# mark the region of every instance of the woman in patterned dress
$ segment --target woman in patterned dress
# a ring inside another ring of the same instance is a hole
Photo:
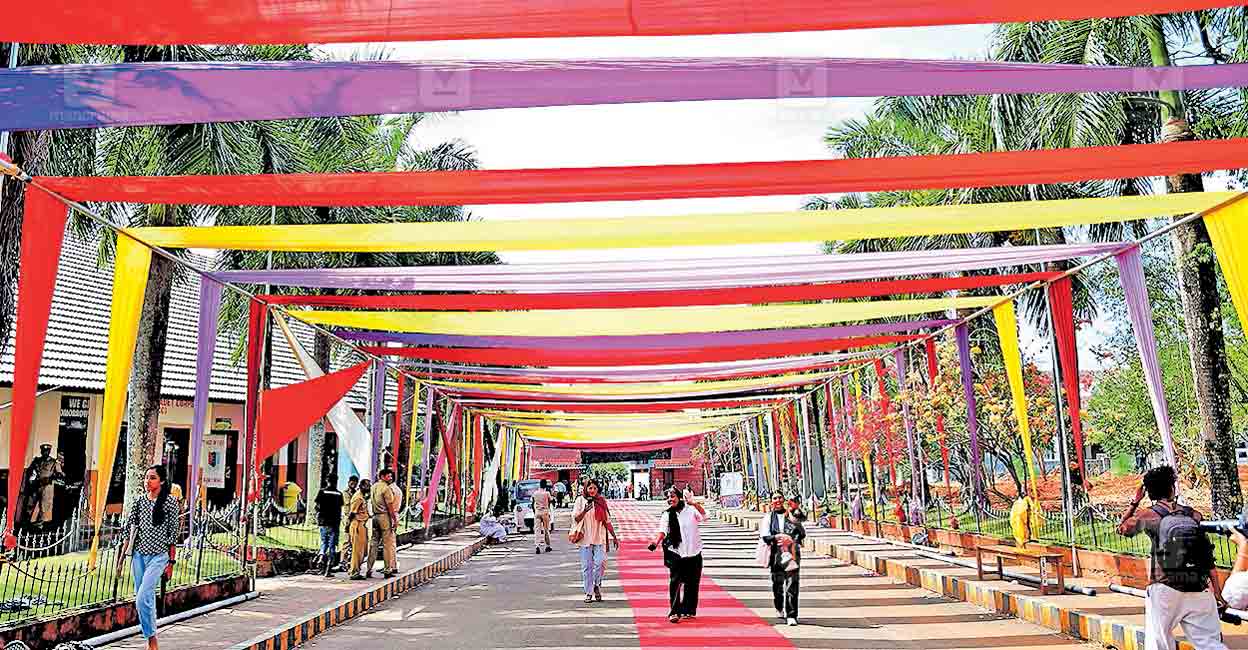
[[[176,545],[178,540],[180,513],[178,501],[170,496],[171,488],[166,469],[161,465],[154,465],[148,469],[144,480],[145,494],[133,502],[122,529],[125,546],[119,554],[119,562],[128,553],[133,553],[132,565],[136,596],[136,606],[141,630],[149,650],[158,650],[156,619],[156,591],[161,577],[171,577],[176,561]]]

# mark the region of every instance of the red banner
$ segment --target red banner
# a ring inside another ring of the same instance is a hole
[[[1079,370],[1073,309],[1071,278],[1065,277],[1048,286],[1050,302],[1051,317],[1057,341],[1059,361],[1065,393],[1078,466],[1081,474],[1087,479],[1084,463],[1084,445],[1081,418],[1081,403]]]
[[[309,429],[349,392],[368,369],[370,362],[363,362],[354,366],[318,377],[278,388],[265,390],[260,395],[259,406],[257,452],[252,466],[258,471],[263,460],[271,456]]]
[[[55,0],[31,5],[7,17],[0,29],[0,40],[39,43],[83,43],[152,45],[213,43],[234,44],[337,43],[516,38],[554,38],[600,36],[659,36],[739,33],[757,33],[1062,20],[1171,13],[1223,7],[1234,3],[1224,0],[1116,0],[1094,3],[1060,0],[1039,3],[1016,0],[965,0],[953,3],[936,0],[905,0],[886,3],[845,3],[814,0],[783,0],[745,5],[733,0],[513,0],[465,3],[446,0],[395,2],[391,0],[217,0],[213,2],[106,2],[88,3]],[[456,78],[443,81],[449,94],[447,110],[455,109]]]
[[[1248,167],[1248,139],[1235,139],[981,153],[848,159],[584,168],[312,174],[262,174],[230,176],[94,177],[41,177],[38,181],[74,200],[158,204],[322,206],[389,206],[539,203],[775,195],[966,188],[1040,184],[1206,172]]]
[[[5,547],[11,549],[17,544],[12,534],[24,476],[21,468],[26,467],[30,434],[37,397],[38,383],[68,210],[65,204],[43,191],[30,189],[25,192],[25,211],[22,224],[16,319],[11,421],[6,513]]]

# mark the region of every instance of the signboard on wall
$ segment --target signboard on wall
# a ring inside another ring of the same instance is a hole
[[[203,471],[202,482],[205,488],[212,488],[221,489],[225,487],[226,471],[226,455],[228,440],[226,434],[215,434],[211,433],[204,436],[203,461]]]

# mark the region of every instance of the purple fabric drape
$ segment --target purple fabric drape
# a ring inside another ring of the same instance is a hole
[[[423,440],[420,485],[422,489],[427,486],[426,480],[429,474],[429,469],[428,464],[430,452],[433,419],[436,417],[434,413],[436,402],[436,398],[435,391],[432,385],[425,384],[426,391],[425,414],[423,422]]]
[[[607,394],[573,393],[547,393],[525,390],[521,391],[500,389],[480,389],[471,387],[459,388],[452,386],[443,386],[442,390],[449,394],[468,394],[474,396],[488,395],[492,397],[502,397],[536,399],[547,399],[561,401],[620,401],[620,396]],[[629,400],[675,399],[686,397],[699,397],[723,395],[732,395],[743,391],[738,387],[727,387],[716,389],[694,390],[676,393],[632,394],[628,395]],[[811,375],[773,384],[762,385],[751,389],[751,392],[792,388],[817,382],[821,376]]]
[[[198,491],[204,435],[208,425],[212,371],[217,339],[217,329],[221,303],[222,285],[205,277],[201,279],[198,327],[198,341],[196,367],[196,381],[193,402],[193,418],[190,445],[190,469],[185,497],[190,505],[192,514],[188,530],[190,537],[194,539],[196,518],[194,514],[198,505]]]
[[[1178,467],[1166,397],[1157,352],[1151,306],[1146,286],[1141,253],[1137,246],[1116,254],[1120,280],[1123,289],[1137,347],[1140,354],[1143,371],[1157,425],[1161,436],[1166,462],[1173,467]]]
[[[902,401],[901,408],[903,424],[905,430],[908,458],[911,469],[911,498],[917,501],[921,496],[922,470],[919,460],[920,450],[915,438],[914,423],[910,415],[910,411],[907,401]],[[907,366],[907,348],[899,347],[894,352],[894,359],[898,377],[899,387],[899,392],[906,390]]]
[[[392,291],[513,291],[520,292],[615,291],[735,287],[865,280],[893,276],[924,275],[1041,263],[1111,253],[1123,248],[1123,243],[1104,243],[850,254],[744,258],[721,260],[638,261],[634,263],[598,262],[480,266],[355,268],[349,269],[281,269],[266,271],[224,271],[216,274],[221,281],[320,288]]]
[[[621,60],[410,62],[385,61],[251,62],[223,64],[165,63],[39,66],[0,72],[0,86],[12,89],[0,98],[0,130],[19,130],[217,122],[461,110],[674,101],[832,97],[1097,92],[1134,92],[1235,87],[1248,75],[1248,64],[1202,65],[1138,68],[994,62],[807,58],[696,58]]]
[[[942,327],[954,322],[945,318],[902,322],[877,323],[816,328],[799,328],[697,333],[611,336],[477,336],[387,332],[367,330],[335,329],[335,333],[345,339],[378,343],[391,342],[409,345],[426,345],[448,347],[484,347],[567,349],[645,349],[709,347],[767,343],[792,343],[855,336],[869,336]]]
[[[977,504],[981,505],[984,495],[980,483],[981,461],[981,453],[978,434],[977,405],[974,389],[973,368],[970,352],[969,331],[967,324],[963,323],[955,327],[955,333],[959,357],[962,381],[967,410],[967,423],[972,465],[971,471],[972,481],[972,487]]]
[[[374,362],[372,383],[373,397],[370,415],[370,432],[372,436],[374,449],[372,475],[377,477],[377,473],[384,465],[384,440],[383,431],[384,425],[386,366],[385,362]]]

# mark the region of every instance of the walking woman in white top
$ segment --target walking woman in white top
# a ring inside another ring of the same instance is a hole
[[[691,501],[687,503],[683,494],[674,487],[667,490],[666,496],[669,507],[661,516],[660,525],[655,538],[648,547],[652,552],[661,545],[663,549],[664,563],[669,569],[669,596],[670,602],[669,621],[676,624],[682,619],[692,619],[696,617],[700,582],[703,568],[702,545],[699,524],[707,518],[702,504]]]
[[[600,493],[601,487],[596,479],[590,479],[586,484],[583,494],[577,499],[573,510],[574,526],[569,535],[570,542],[580,545],[580,559],[585,597],[585,602],[602,601],[601,584],[605,570],[606,557],[611,541],[619,548],[619,541],[612,524],[606,499]]]

